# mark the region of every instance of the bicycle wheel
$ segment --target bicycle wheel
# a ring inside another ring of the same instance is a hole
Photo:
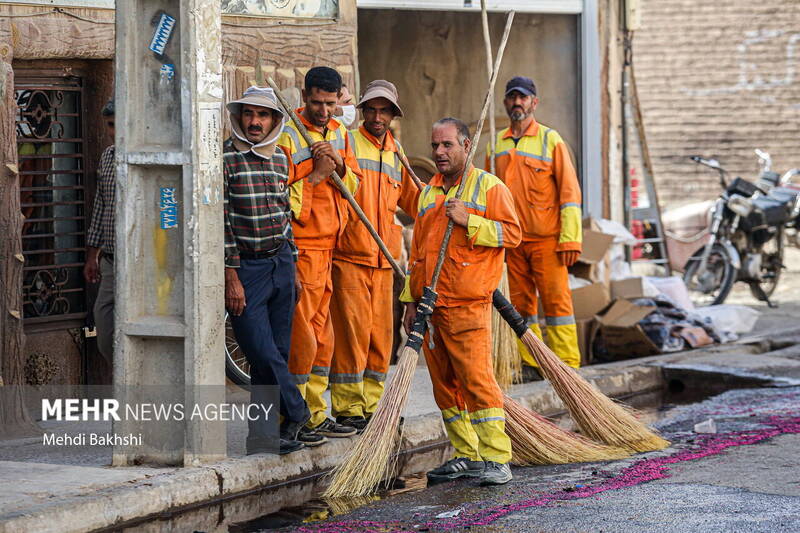
[[[232,382],[241,387],[248,388],[250,384],[250,366],[243,351],[239,346],[232,327],[228,313],[226,311],[225,318],[225,361],[226,375]]]

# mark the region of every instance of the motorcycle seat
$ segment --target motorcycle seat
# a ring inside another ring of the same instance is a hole
[[[782,187],[778,187],[769,192],[768,198],[773,198],[777,201],[781,203],[788,204],[792,204],[800,193],[800,190],[791,188]]]

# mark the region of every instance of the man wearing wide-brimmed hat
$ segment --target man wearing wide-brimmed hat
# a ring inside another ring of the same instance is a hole
[[[330,377],[332,412],[339,423],[363,430],[374,411],[382,394],[393,346],[393,271],[365,226],[352,213],[333,253],[332,277],[334,290],[331,303],[331,313],[334,332],[334,352]],[[362,180],[355,198],[395,258],[400,259],[403,229],[395,223],[394,216],[399,206],[413,218],[417,214],[418,188],[401,163],[402,148],[388,128],[392,120],[402,115],[395,86],[387,80],[376,80],[369,84],[357,106],[362,112],[364,119],[361,127],[350,132],[355,152],[362,174]]]
[[[223,154],[225,233],[225,302],[239,346],[244,352],[250,365],[253,403],[268,404],[265,388],[259,386],[278,385],[280,390],[280,412],[283,418],[280,430],[280,453],[288,453],[305,447],[297,438],[298,431],[310,419],[310,412],[287,367],[296,294],[295,266],[296,252],[292,231],[289,186],[295,177],[291,158],[276,144],[286,119],[271,88],[249,87],[241,99],[227,103],[233,135],[225,142]],[[247,454],[274,449],[274,435],[270,436],[266,419],[250,420],[247,442]]]

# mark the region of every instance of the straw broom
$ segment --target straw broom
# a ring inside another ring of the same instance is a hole
[[[440,249],[430,286],[425,287],[425,293],[417,306],[417,313],[406,344],[402,352],[394,375],[387,385],[384,393],[362,436],[342,463],[334,469],[330,484],[323,496],[329,498],[359,496],[373,492],[383,480],[388,479],[393,475],[400,435],[398,431],[399,419],[405,405],[421,347],[428,317],[433,312],[436,296],[435,290],[454,226],[453,220],[449,220]],[[514,15],[513,10],[508,16],[494,71],[476,131],[473,137],[463,174],[455,197],[461,198],[485,118],[502,57],[509,35]]]
[[[493,308],[491,323],[493,346],[493,363],[495,379],[500,387],[505,391],[521,379],[522,365],[518,350],[516,337],[512,329],[497,311]],[[504,263],[501,281],[496,290],[507,297],[509,293],[507,269]]]
[[[636,418],[633,410],[610,399],[582,377],[573,369],[565,364],[526,326],[521,316],[507,300],[496,290],[493,296],[493,304],[511,326],[535,359],[543,375],[551,384],[583,434],[595,441],[634,452],[643,452],[659,450],[669,446],[669,442],[650,429]]]
[[[529,466],[551,464],[562,464],[584,462],[593,462],[625,458],[631,454],[625,449],[599,444],[579,435],[561,428],[542,416],[524,407],[509,397],[504,395],[504,408],[506,415],[506,432],[512,442],[512,463],[521,466]]]

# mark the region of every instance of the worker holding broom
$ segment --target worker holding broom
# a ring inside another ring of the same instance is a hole
[[[332,117],[341,95],[342,79],[336,70],[326,67],[314,67],[307,72],[302,93],[305,106],[297,110],[297,114],[315,142],[309,146],[293,122],[286,125],[278,143],[286,148],[296,168],[296,181],[291,185],[290,194],[293,217],[292,227],[298,249],[297,274],[301,289],[294,317],[288,366],[311,412],[311,419],[297,437],[307,446],[322,444],[326,437],[346,437],[356,433],[355,427],[340,425],[326,416],[327,407],[323,394],[327,388],[333,348],[333,329],[329,313],[332,290],[331,268],[333,251],[347,221],[348,211],[347,203],[329,177],[336,170],[350,193],[357,190],[361,174],[346,128]]]
[[[502,392],[495,380],[492,367],[490,316],[493,292],[500,281],[505,248],[512,248],[520,244],[521,232],[510,191],[496,176],[470,167],[462,198],[454,198],[464,172],[471,143],[467,126],[458,119],[445,118],[434,124],[432,134],[432,156],[439,172],[420,193],[410,260],[410,272],[401,300],[406,302],[405,325],[408,332],[416,312],[416,304],[431,281],[445,230],[450,218],[455,224],[437,287],[438,297],[424,345],[424,350],[437,404],[441,411],[449,438],[455,450],[455,457],[428,473],[429,481],[436,482],[464,477],[479,477],[482,484],[503,484],[513,478],[508,464],[511,459],[511,442],[506,434]]]
[[[331,316],[334,332],[334,352],[330,378],[332,412],[337,422],[363,431],[381,396],[388,371],[393,343],[393,286],[394,276],[391,265],[356,214],[353,211],[333,253],[332,277],[334,290],[331,305]],[[401,255],[402,228],[393,221],[398,205],[411,216],[415,216],[419,191],[400,161],[402,149],[389,130],[392,118],[402,116],[396,88],[390,81],[376,80],[369,84],[357,106],[363,112],[363,125],[349,134],[362,174],[362,180],[355,198],[395,258]]]
[[[544,310],[548,346],[568,365],[576,369],[580,364],[580,355],[567,269],[577,261],[581,251],[582,228],[581,221],[581,191],[567,146],[556,131],[536,121],[533,114],[538,104],[536,86],[530,78],[518,76],[507,82],[504,103],[511,122],[510,127],[499,131],[494,142],[497,175],[510,188],[522,227],[522,245],[506,254],[511,302],[524,317],[529,328],[541,339],[542,333],[539,326],[537,292]],[[524,380],[541,379],[534,358],[520,342]],[[488,156],[485,168],[489,168]]]

